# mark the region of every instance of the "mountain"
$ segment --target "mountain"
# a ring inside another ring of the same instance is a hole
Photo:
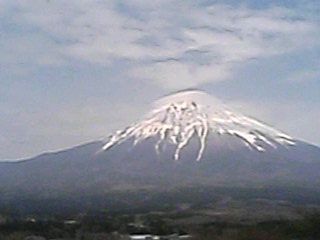
[[[260,151],[264,151],[269,147],[276,148],[280,145],[288,147],[295,145],[295,141],[289,136],[256,120],[231,111],[220,102],[207,94],[203,92],[194,90],[180,92],[166,97],[157,102],[155,107],[144,120],[125,129],[116,133],[102,149],[106,150],[122,142],[134,138],[134,145],[148,138],[157,138],[157,142],[155,145],[155,149],[158,154],[162,145],[170,144],[175,146],[174,160],[179,160],[180,153],[188,144],[193,137],[197,137],[200,145],[196,159],[196,161],[200,161],[207,145],[210,135],[231,136],[239,140],[250,149]]]
[[[188,186],[214,186],[245,187],[281,186],[318,188],[320,181],[320,148],[296,139],[257,120],[233,111],[216,99],[203,92],[196,90],[189,90],[179,92],[166,96],[155,103],[151,111],[139,121],[110,136],[106,142],[94,142],[55,153],[46,153],[31,159],[15,162],[0,162],[0,195],[4,198],[9,199],[19,196],[40,198],[66,196],[77,194],[90,196],[108,193],[114,191],[125,191],[139,189],[161,189],[165,190]]]

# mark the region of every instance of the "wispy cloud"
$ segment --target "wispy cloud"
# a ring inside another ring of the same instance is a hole
[[[306,70],[302,70],[293,72],[293,73],[288,76],[287,81],[293,83],[307,83],[313,81],[319,81],[320,77],[320,70],[318,69],[308,69]]]
[[[38,0],[31,4],[21,0],[5,5],[13,13],[9,20],[18,25],[27,25],[35,35],[27,34],[23,37],[31,38],[17,41],[34,42],[34,46],[29,46],[32,50],[44,36],[48,39],[41,49],[47,49],[46,55],[40,52],[31,59],[38,64],[56,64],[69,58],[107,66],[120,59],[131,61],[131,68],[125,70],[128,76],[147,79],[164,88],[173,89],[195,86],[203,83],[221,81],[227,79],[233,72],[233,67],[237,64],[241,64],[253,59],[262,58],[282,54],[307,48],[319,43],[319,33],[317,24],[310,18],[287,8],[274,7],[261,10],[217,4],[203,6],[187,1],[178,1],[170,0],[153,2],[149,4],[145,1],[110,1],[106,3],[101,1],[46,1]],[[16,49],[17,54],[24,54],[28,47],[23,42],[24,49]],[[8,38],[7,43],[12,43],[13,38]],[[36,40],[31,39],[36,36]]]

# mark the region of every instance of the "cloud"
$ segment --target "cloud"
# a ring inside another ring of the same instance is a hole
[[[296,71],[289,75],[289,76],[287,79],[288,82],[295,83],[308,83],[312,81],[315,81],[320,79],[320,70],[316,69],[306,69],[308,70],[304,70]]]
[[[125,60],[131,62],[130,68],[124,70],[129,78],[131,77],[147,79],[165,89],[176,89],[190,87],[212,82],[225,80],[232,75],[234,66],[251,60],[284,54],[308,48],[319,43],[319,31],[318,26],[313,19],[296,12],[292,9],[273,7],[259,10],[241,6],[234,7],[222,4],[198,5],[189,1],[177,1],[171,0],[151,2],[138,0],[132,1],[64,1],[60,0],[54,1],[35,0],[32,4],[21,1],[9,2],[5,5],[12,13],[8,21],[21,27],[32,29],[32,34],[26,32],[24,38],[19,40],[21,46],[25,46],[36,53],[33,60],[37,64],[50,64],[73,60],[78,60],[109,67],[117,60]],[[43,38],[48,38],[46,44],[39,45],[42,51],[34,49]],[[17,55],[26,53],[26,49],[17,49]],[[43,48],[48,48],[47,55],[43,54]],[[34,42],[34,46],[26,45],[29,41]]]
[[[184,63],[177,61],[169,61],[165,62],[152,63],[146,66],[136,68],[130,73],[136,77],[143,77],[154,80],[161,86],[168,89],[178,89],[190,87],[206,82],[215,81],[220,81],[226,78],[230,73],[229,68],[225,65],[217,65],[213,64],[205,65],[201,65]]]

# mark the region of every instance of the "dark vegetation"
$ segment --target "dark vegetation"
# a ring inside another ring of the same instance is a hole
[[[24,240],[28,236],[36,235],[49,239],[92,240],[127,239],[130,234],[144,233],[164,236],[172,234],[189,234],[194,240],[232,240],[316,240],[320,239],[320,195],[317,190],[290,188],[226,188],[219,187],[211,188],[197,186],[162,191],[135,190],[123,192],[115,192],[98,196],[70,196],[51,198],[40,196],[36,199],[16,196],[14,199],[7,196],[0,196],[0,240]]]
[[[190,187],[173,188],[166,190],[161,189],[141,190],[134,189],[123,191],[116,191],[92,195],[78,194],[69,194],[53,196],[29,196],[23,193],[20,195],[10,196],[0,195],[0,213],[23,217],[31,214],[44,217],[60,215],[67,216],[81,212],[82,213],[97,214],[101,212],[102,208],[104,212],[113,213],[147,213],[153,211],[169,211],[174,210],[181,204],[188,203],[193,209],[202,208],[208,204],[217,202],[225,198],[231,198],[240,201],[245,202],[252,199],[263,199],[275,201],[286,201],[296,205],[320,205],[320,189],[314,189],[291,187],[263,187],[259,188],[221,187],[194,186]]]
[[[61,219],[41,220],[36,221],[11,219],[0,225],[0,240],[23,240],[30,235],[42,236],[48,239],[86,239],[90,240],[101,239],[111,239],[110,236],[119,236],[115,239],[122,239],[121,237],[130,235],[128,234],[151,233],[157,235],[167,236],[173,233],[182,234],[190,234],[194,240],[210,240],[214,239],[225,240],[277,240],[302,239],[300,240],[320,239],[320,214],[308,215],[301,219],[297,220],[288,220],[268,221],[257,223],[246,224],[222,222],[214,222],[203,224],[199,224],[195,223],[186,225],[175,224],[174,220],[164,214],[160,216],[149,214],[140,216],[138,221],[136,215],[92,216],[85,216],[72,223]]]

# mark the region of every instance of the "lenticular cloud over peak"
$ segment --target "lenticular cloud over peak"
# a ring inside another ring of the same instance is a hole
[[[216,105],[218,107],[223,105],[223,103],[209,94],[204,91],[194,88],[189,88],[191,89],[180,90],[164,96],[153,103],[154,108],[160,107],[165,105],[168,104],[179,102],[193,102],[198,104],[204,107],[204,106],[208,107],[212,105]]]

